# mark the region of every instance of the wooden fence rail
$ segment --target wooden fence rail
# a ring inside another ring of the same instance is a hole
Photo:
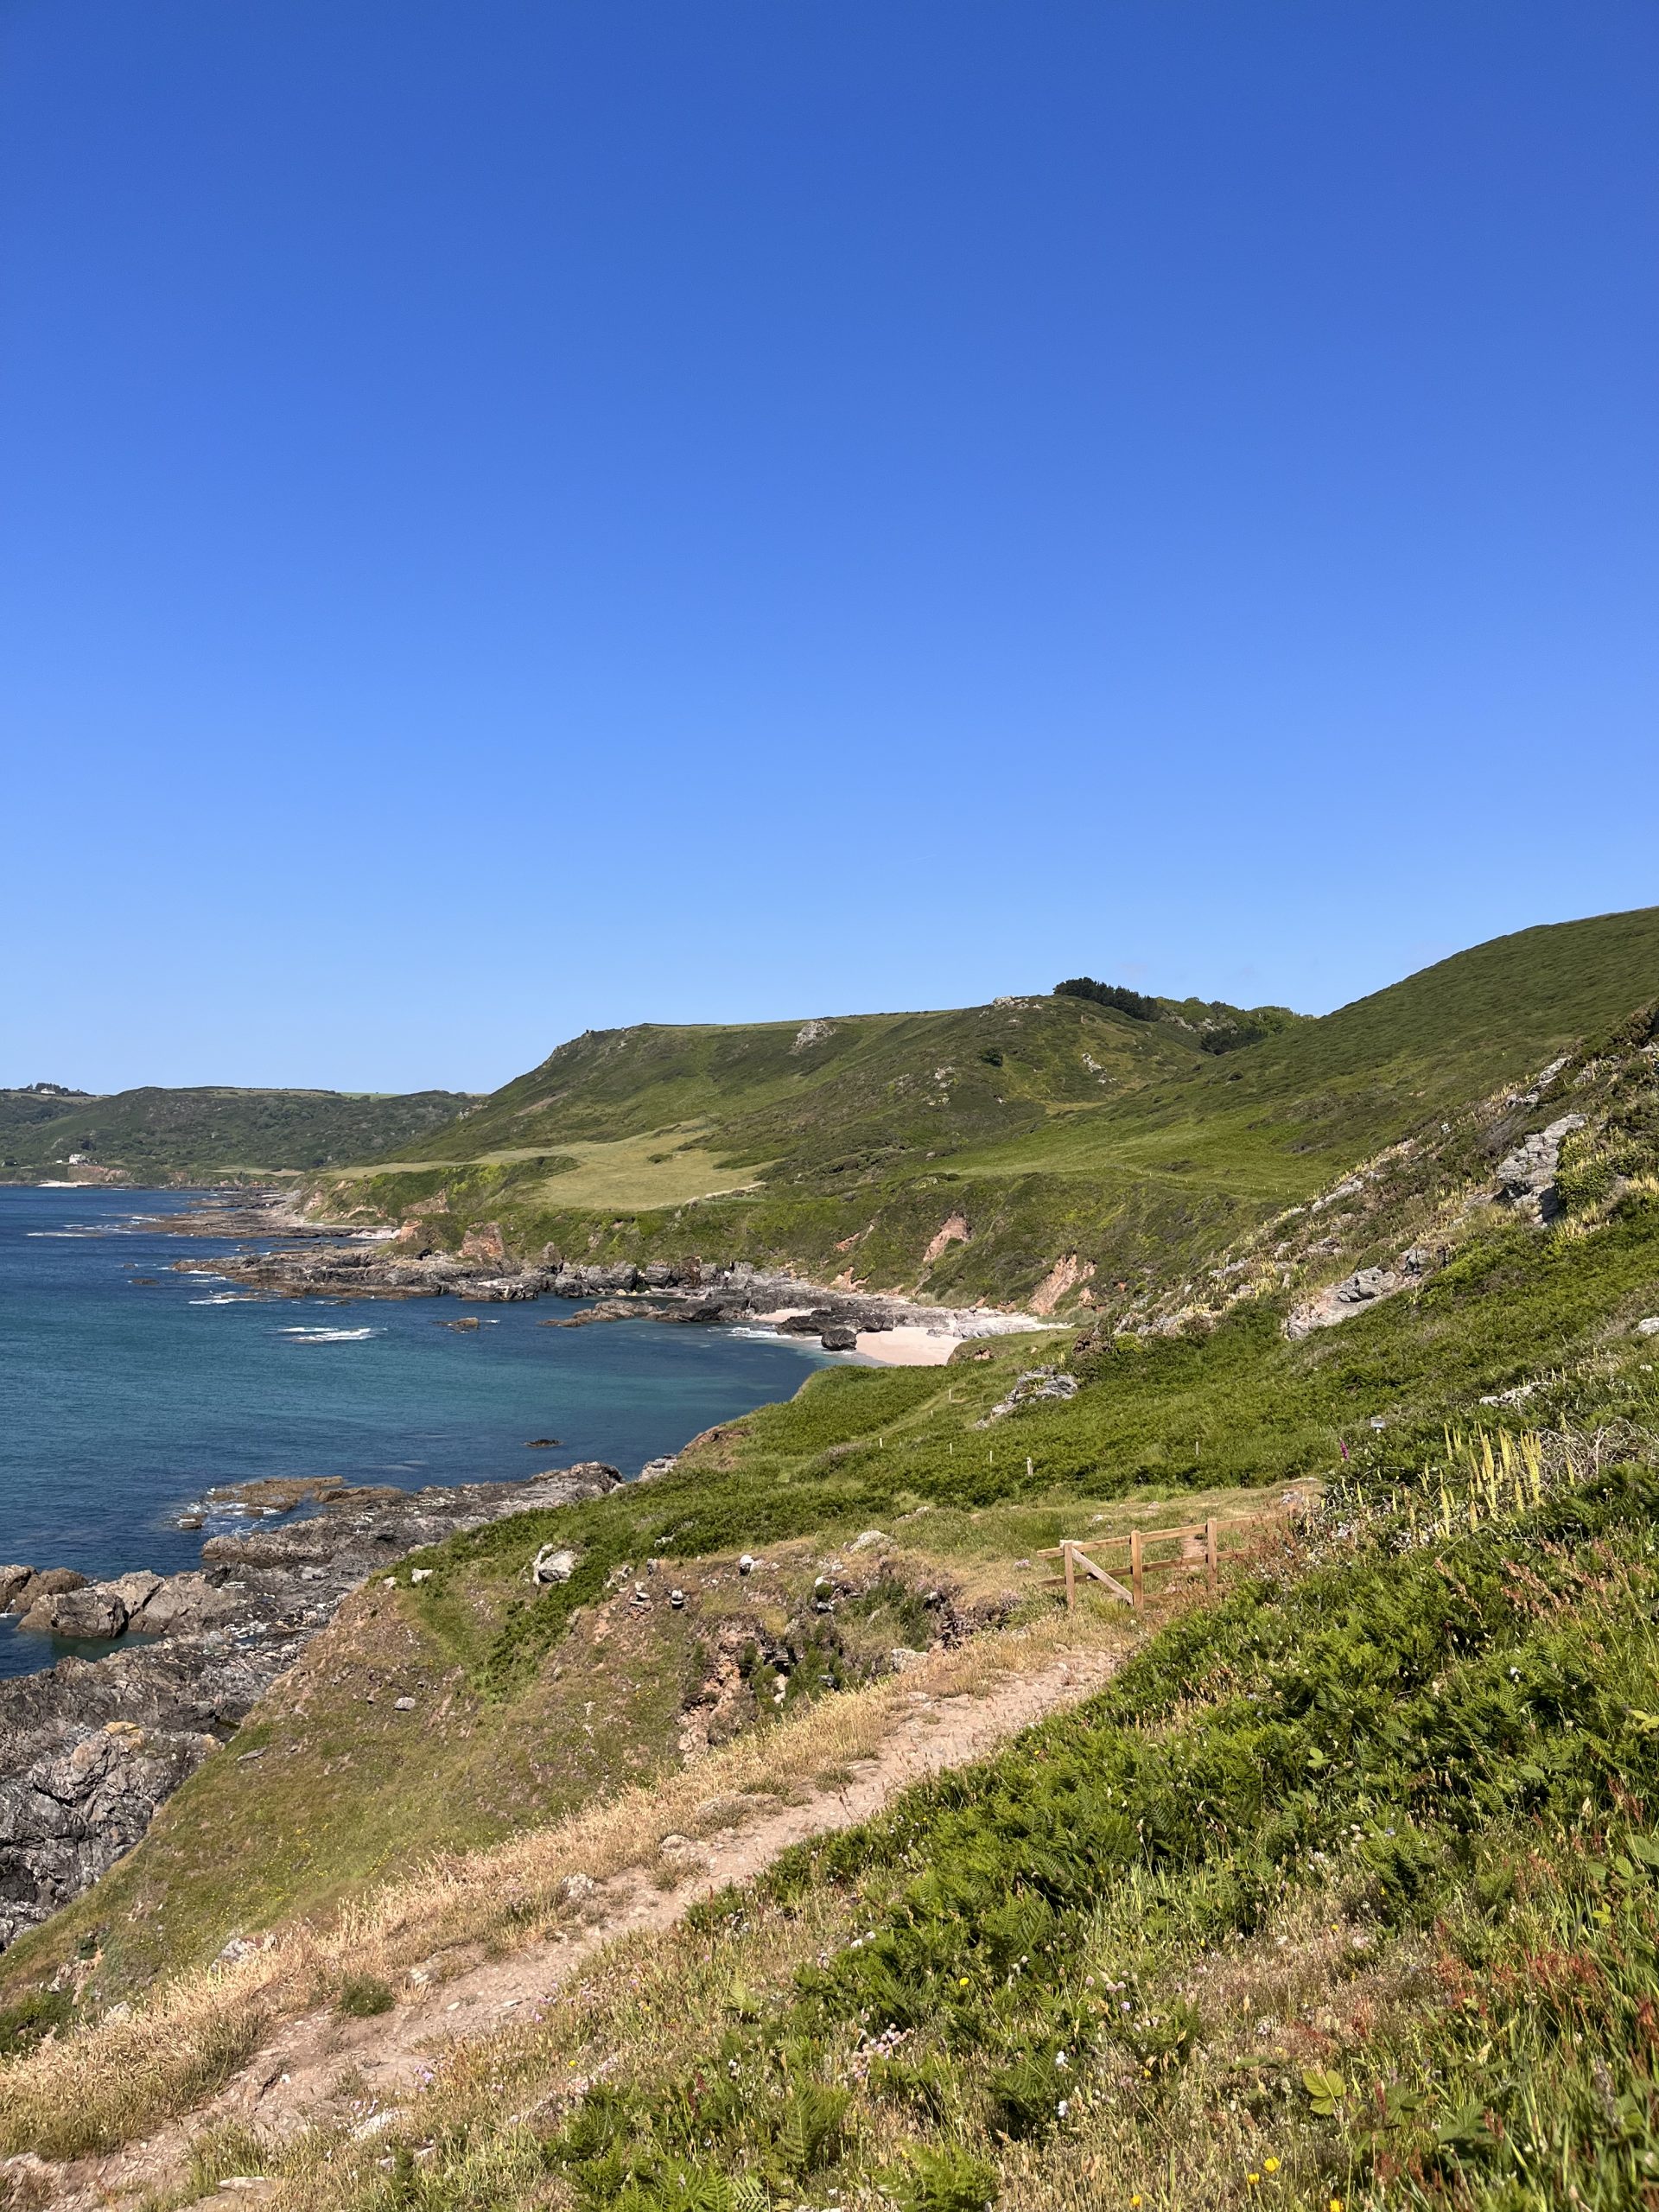
[[[1217,1522],[1213,1517],[1204,1523],[1183,1528],[1130,1532],[1127,1535],[1064,1541],[1059,1546],[1041,1550],[1037,1556],[1059,1558],[1063,1563],[1063,1574],[1049,1578],[1053,1584],[1064,1580],[1068,1611],[1075,1608],[1078,1570],[1105,1586],[1109,1593],[1139,1611],[1146,1602],[1145,1577],[1154,1573],[1204,1573],[1212,1593],[1219,1586]],[[1128,1586],[1090,1555],[1092,1551],[1127,1546]],[[1147,1557],[1147,1546],[1179,1542],[1179,1551],[1172,1557]]]

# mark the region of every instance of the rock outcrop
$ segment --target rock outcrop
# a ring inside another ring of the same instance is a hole
[[[1286,1335],[1293,1341],[1299,1341],[1318,1329],[1330,1326],[1418,1281],[1427,1265],[1427,1255],[1413,1247],[1392,1268],[1370,1267],[1358,1269],[1340,1281],[1320,1291],[1315,1297],[1294,1309],[1286,1323]]]
[[[1552,1122],[1543,1130],[1529,1136],[1501,1161],[1496,1173],[1499,1195],[1503,1200],[1547,1222],[1561,1211],[1554,1186],[1562,1142],[1568,1135],[1586,1125],[1584,1115],[1570,1112]]]
[[[198,1262],[180,1262],[181,1271],[207,1273],[288,1296],[448,1296],[462,1301],[518,1302],[546,1297],[588,1303],[555,1325],[582,1327],[602,1321],[643,1319],[687,1325],[772,1325],[791,1333],[817,1336],[827,1350],[853,1350],[859,1333],[918,1326],[956,1337],[988,1337],[1039,1327],[1032,1316],[925,1305],[899,1297],[813,1285],[784,1270],[758,1268],[746,1262],[714,1268],[698,1262],[572,1262],[548,1247],[537,1263],[517,1263],[499,1251],[495,1236],[479,1244],[470,1236],[461,1252],[412,1255],[395,1239],[305,1245],[234,1255],[206,1268]],[[1086,1268],[1066,1280],[1083,1280]]]
[[[66,1570],[0,1567],[0,1591],[23,1616],[20,1630],[97,1641],[119,1639],[113,1652],[94,1661],[69,1656],[44,1672],[0,1681],[0,1948],[80,1893],[140,1839],[160,1803],[223,1741],[355,1586],[409,1551],[506,1516],[604,1495],[621,1479],[614,1467],[588,1462],[513,1483],[478,1484],[410,1492],[323,1484],[247,1485],[239,1498],[266,1512],[314,1507],[304,1519],[259,1521],[243,1534],[216,1534],[203,1545],[203,1569],[165,1578],[144,1570],[99,1583]]]
[[[1077,1395],[1079,1386],[1077,1379],[1050,1366],[1042,1366],[1022,1371],[1005,1397],[991,1407],[987,1414],[972,1425],[980,1430],[1023,1408],[1044,1402],[1067,1402]]]

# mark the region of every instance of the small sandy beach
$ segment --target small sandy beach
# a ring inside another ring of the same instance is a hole
[[[964,1338],[953,1333],[907,1325],[884,1331],[861,1332],[856,1338],[856,1352],[875,1363],[899,1366],[944,1365]]]

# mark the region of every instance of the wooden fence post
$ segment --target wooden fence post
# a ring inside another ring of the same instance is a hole
[[[1218,1552],[1217,1520],[1211,1518],[1207,1521],[1205,1529],[1207,1580],[1208,1588],[1213,1595],[1218,1586]]]
[[[1131,1532],[1129,1539],[1131,1578],[1132,1604],[1135,1610],[1140,1611],[1143,1606],[1142,1543],[1141,1533],[1138,1529]]]
[[[1063,1546],[1067,1611],[1073,1611],[1075,1605],[1075,1560],[1072,1543],[1068,1539]]]

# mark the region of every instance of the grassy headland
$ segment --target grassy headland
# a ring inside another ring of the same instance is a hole
[[[585,1033],[461,1118],[310,1188],[317,1211],[330,1217],[404,1222],[434,1249],[457,1243],[468,1228],[494,1221],[519,1256],[747,1259],[869,1287],[910,1290],[944,1301],[1091,1303],[1091,1283],[1165,1284],[1200,1271],[1238,1236],[1393,1142],[1457,1116],[1501,1086],[1518,1084],[1650,995],[1659,982],[1659,908],[1524,931],[1466,951],[1319,1020],[1158,1002],[1155,1020],[1066,995],[950,1012],[724,1027],[640,1027]],[[1223,1052],[1205,1049],[1208,1018],[1255,1040]]]
[[[139,1184],[242,1181],[317,1170],[418,1137],[448,1122],[470,1102],[464,1094],[440,1091],[378,1096],[315,1090],[145,1087],[105,1096],[24,1090],[0,1091],[0,1181],[36,1181],[44,1177]]]

